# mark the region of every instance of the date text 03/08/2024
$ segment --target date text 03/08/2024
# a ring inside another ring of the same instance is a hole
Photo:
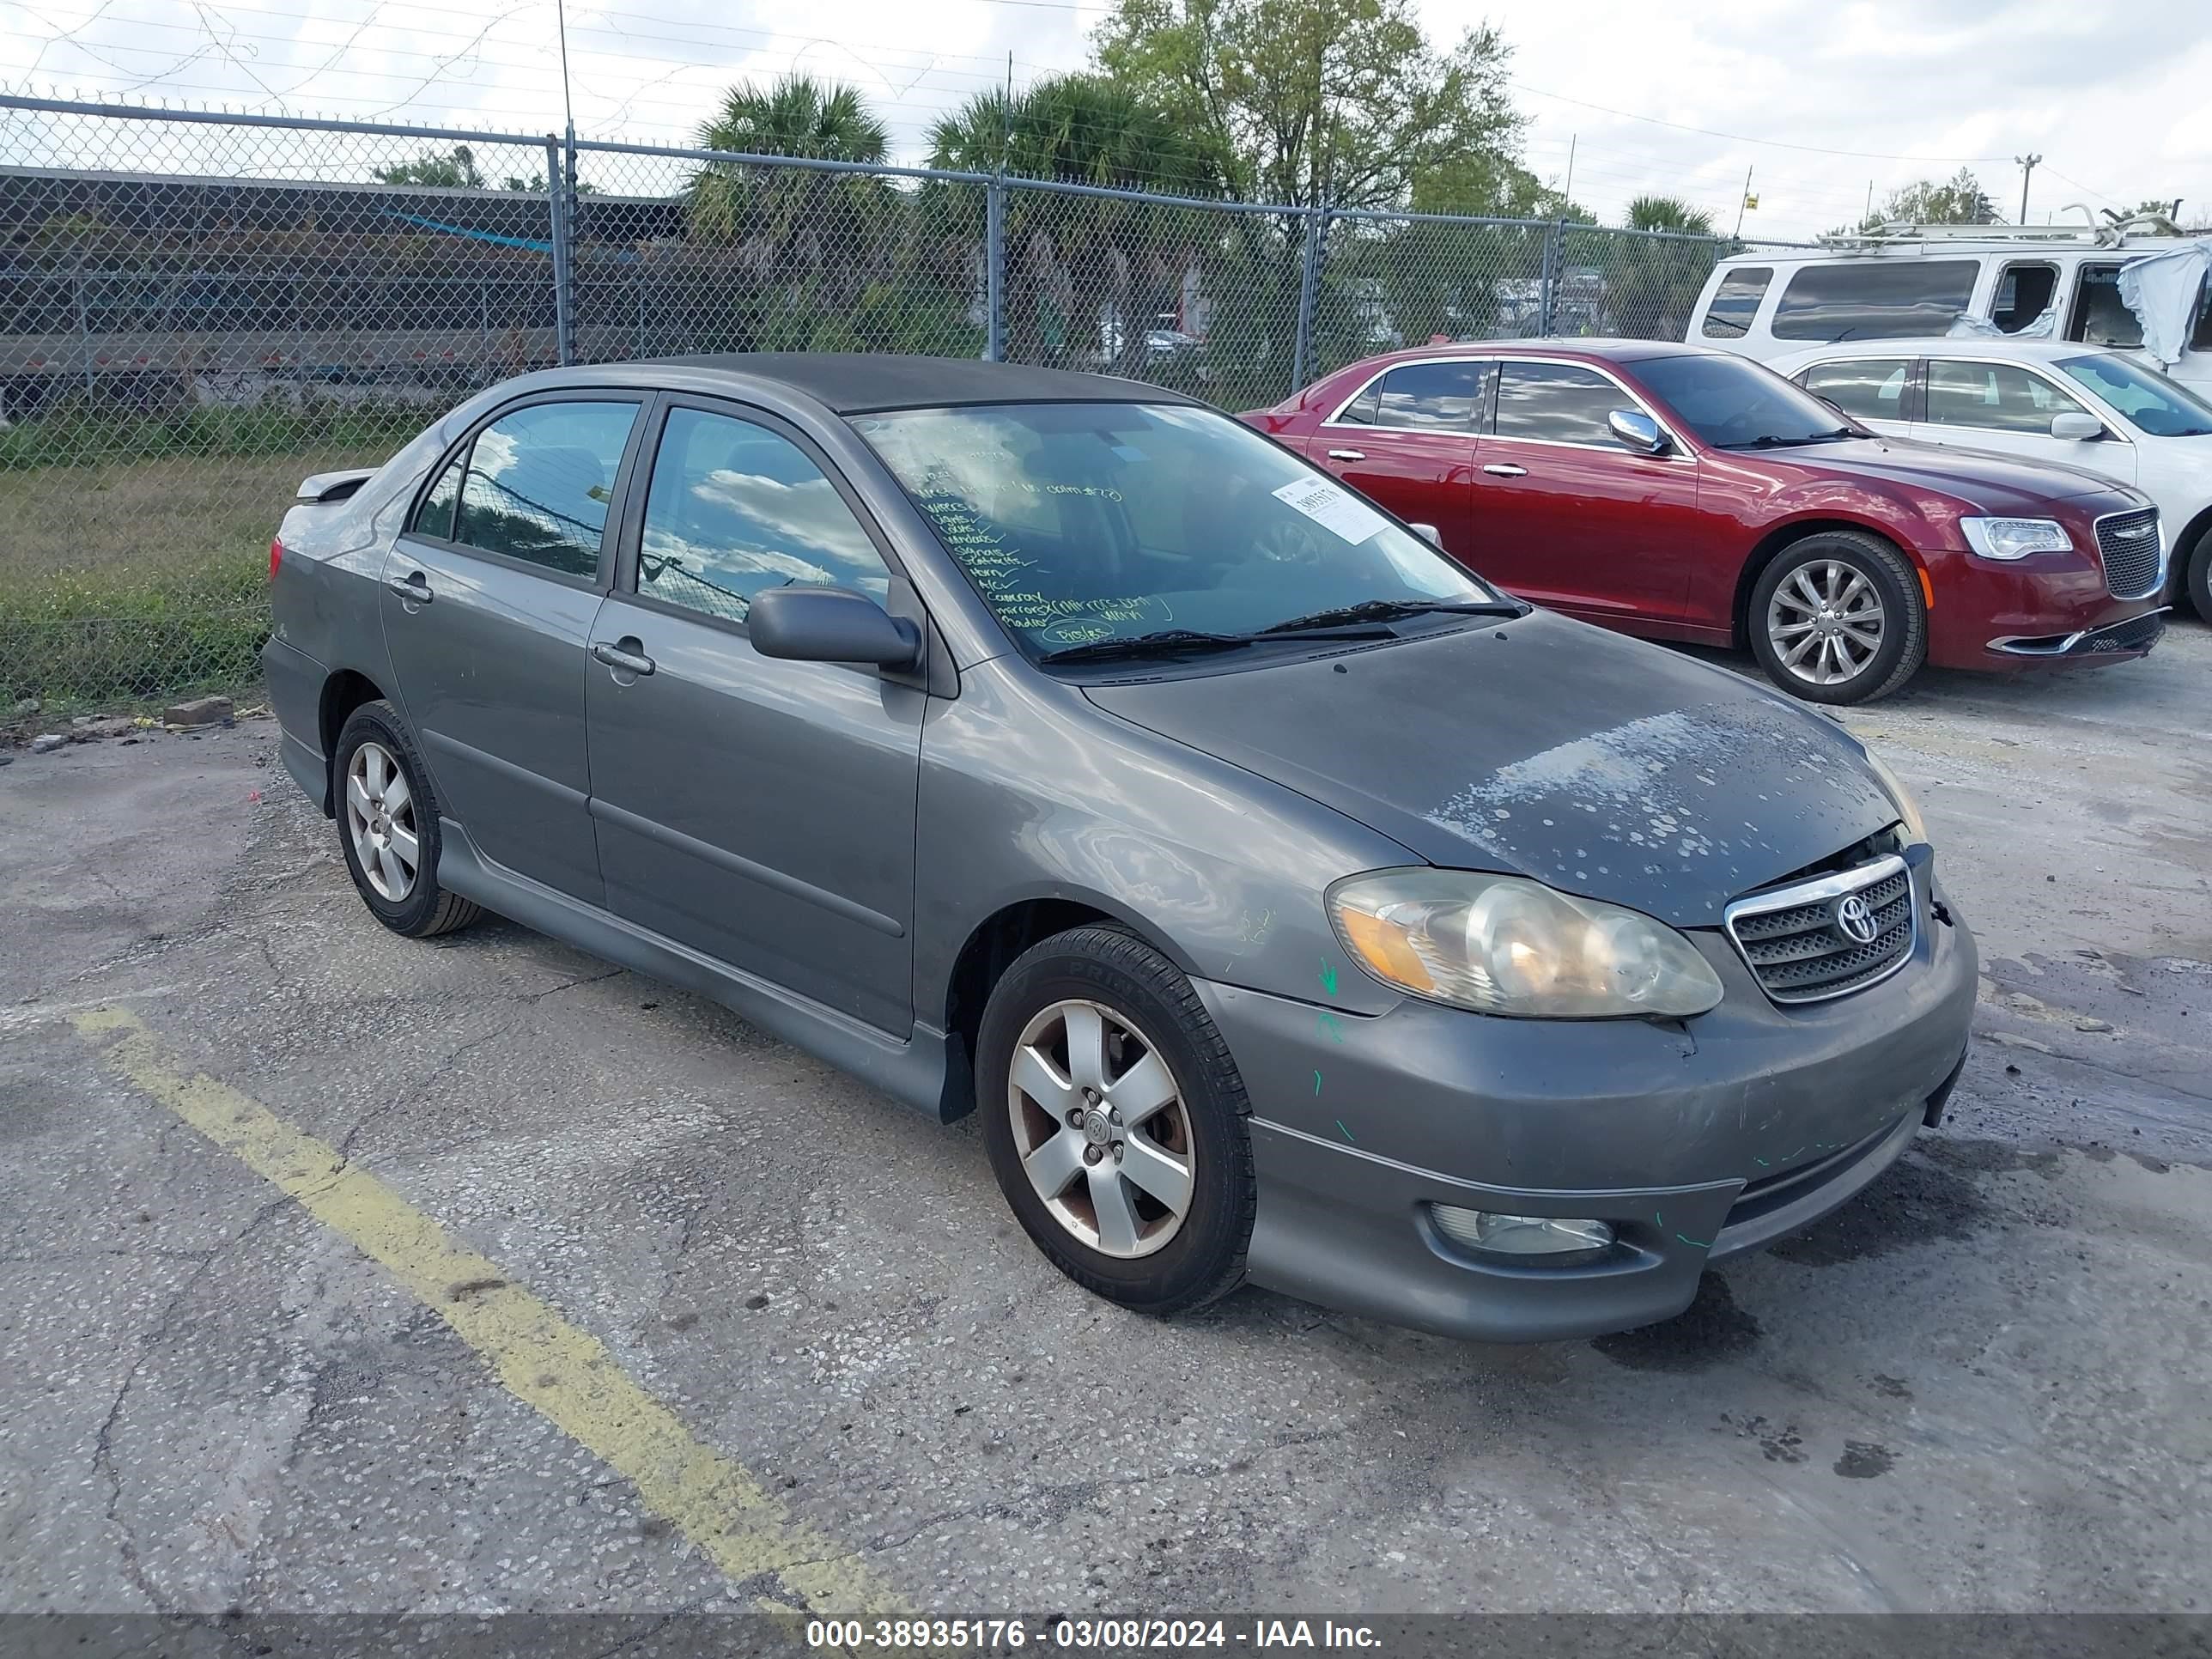
[[[1381,1641],[1370,1626],[1299,1619],[1255,1619],[1237,1624],[1223,1619],[1152,1619],[1133,1617],[1031,1621],[1018,1618],[857,1620],[809,1620],[805,1632],[809,1647],[836,1649],[934,1650],[974,1648],[987,1652],[1003,1652],[1032,1646],[1069,1650],[1322,1648],[1375,1650]]]

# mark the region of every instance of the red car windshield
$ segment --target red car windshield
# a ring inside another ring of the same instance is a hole
[[[1665,404],[1672,416],[1711,447],[1726,449],[1753,449],[1821,443],[1869,434],[1835,409],[1765,368],[1741,357],[1715,353],[1650,358],[1630,365],[1638,380]]]

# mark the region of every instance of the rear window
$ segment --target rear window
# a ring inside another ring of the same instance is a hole
[[[1471,432],[1476,429],[1486,406],[1488,362],[1471,361],[1408,364],[1395,368],[1376,381],[1336,417],[1338,422],[1394,428]]]
[[[1896,422],[1904,419],[1904,397],[1909,377],[1910,360],[1900,358],[1850,360],[1817,365],[1805,371],[1801,380],[1807,389],[1851,416],[1861,420]]]
[[[1734,338],[1746,336],[1772,277],[1771,267],[1738,267],[1723,274],[1702,322],[1702,333],[1707,337]]]
[[[1942,336],[1966,312],[1979,269],[1979,261],[1913,258],[1806,265],[1791,277],[1778,302],[1771,331],[1776,338],[1821,342]]]

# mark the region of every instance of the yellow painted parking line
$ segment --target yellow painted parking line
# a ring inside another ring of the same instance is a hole
[[[393,1276],[488,1362],[501,1385],[634,1483],[647,1509],[669,1522],[732,1581],[772,1573],[811,1610],[853,1617],[896,1617],[907,1611],[896,1595],[855,1561],[850,1550],[799,1522],[746,1469],[700,1442],[668,1408],[625,1375],[605,1346],[512,1279],[497,1264],[454,1243],[439,1224],[325,1142],[288,1124],[252,1098],[204,1073],[185,1075],[172,1065],[153,1034],[129,1008],[109,1006],[76,1015],[72,1024],[86,1040],[112,1038],[104,1054],[113,1071],[283,1192]]]

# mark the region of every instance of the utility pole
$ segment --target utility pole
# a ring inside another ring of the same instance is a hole
[[[1563,201],[1571,202],[1571,188],[1578,135],[1571,133],[1570,155],[1566,167],[1565,185],[1561,193]]]
[[[1739,200],[1739,210],[1736,217],[1734,237],[1740,239],[1743,214],[1749,203],[1753,173],[1753,166],[1747,165],[1743,192]]]
[[[2015,163],[2021,167],[2023,173],[2021,198],[2019,222],[2022,224],[2027,223],[2029,186],[2033,169],[2043,159],[2039,154],[2031,153],[2025,155],[2014,157]]]

